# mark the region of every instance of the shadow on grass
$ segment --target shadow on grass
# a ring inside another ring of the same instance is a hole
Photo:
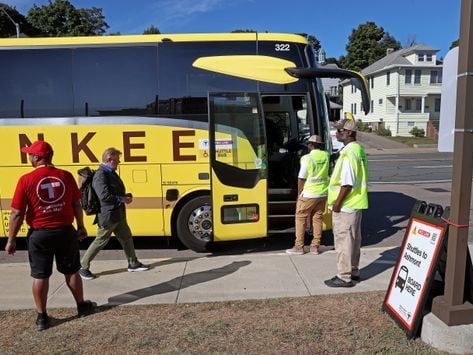
[[[251,261],[240,261],[236,262],[233,262],[222,267],[189,274],[177,277],[168,281],[147,287],[142,288],[110,297],[107,303],[98,308],[98,312],[107,310],[116,306],[131,303],[144,298],[176,291],[198,284],[207,282],[224,277],[237,271],[242,267],[249,265]]]

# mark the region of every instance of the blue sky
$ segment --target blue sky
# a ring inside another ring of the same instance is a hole
[[[320,41],[328,57],[338,57],[344,54],[348,38],[353,28],[368,21],[373,21],[390,33],[405,46],[410,38],[440,50],[439,54],[444,57],[452,41],[459,37],[460,0],[398,0],[394,1],[372,0],[243,0],[78,0],[72,0],[73,6],[88,8],[95,6],[101,8],[110,27],[109,31],[125,34],[138,34],[151,25],[155,25],[163,33],[229,32],[235,29],[252,29],[260,31],[298,33],[303,32],[315,35]],[[28,10],[33,4],[40,5],[47,4],[48,0],[0,0],[15,7],[26,16]]]

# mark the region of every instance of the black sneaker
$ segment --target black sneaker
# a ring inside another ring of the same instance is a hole
[[[336,276],[331,279],[323,281],[329,287],[353,287],[354,285],[355,284],[351,281],[348,282],[341,279],[337,276]]]
[[[46,312],[44,313],[38,313],[36,321],[37,330],[39,331],[43,331],[49,328],[49,318]]]
[[[150,265],[146,265],[141,263],[142,262],[139,262],[135,264],[129,264],[128,267],[128,272],[133,272],[146,271],[150,269]]]
[[[77,305],[78,317],[79,318],[81,318],[91,314],[94,313],[95,309],[95,308],[97,305],[96,303],[89,300],[86,300],[81,303]]]
[[[351,278],[352,282],[353,281],[359,282],[361,280],[359,275],[357,276],[352,275]]]
[[[79,273],[80,277],[85,280],[92,280],[96,278],[96,275],[95,275],[89,270],[81,268],[80,267]]]

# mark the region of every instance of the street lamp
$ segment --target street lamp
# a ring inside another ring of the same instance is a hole
[[[12,18],[3,7],[0,7],[0,9],[7,17],[15,26],[16,30],[16,37],[19,38],[20,38],[20,28],[19,24],[12,19]]]

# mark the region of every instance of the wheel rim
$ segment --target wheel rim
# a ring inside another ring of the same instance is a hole
[[[188,227],[190,232],[196,239],[207,242],[211,240],[212,230],[212,211],[211,206],[205,205],[197,208],[193,210],[189,217],[188,223]]]

